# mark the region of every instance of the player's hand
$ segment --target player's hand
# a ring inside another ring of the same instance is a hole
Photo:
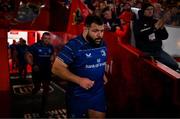
[[[108,83],[108,80],[105,74],[103,78],[104,82],[104,85]]]
[[[110,26],[105,24],[104,26],[105,30],[106,31],[112,30],[111,29],[111,27]]]
[[[79,81],[79,85],[83,88],[87,90],[88,90],[93,87],[94,83],[95,82],[87,78],[81,78]]]

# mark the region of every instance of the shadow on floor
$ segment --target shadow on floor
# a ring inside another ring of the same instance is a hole
[[[14,118],[27,118],[25,119],[34,118],[39,118],[43,117],[52,118],[66,118],[65,96],[65,94],[64,90],[53,82],[51,82],[50,86],[50,90],[49,94],[47,98],[47,103],[44,105],[45,113],[42,114],[41,112],[42,94],[42,88],[37,94],[33,95],[31,93],[33,87],[32,83],[31,78],[26,79],[22,80],[23,79],[13,78],[11,77],[10,83],[11,85],[11,96],[12,102],[11,113],[11,117]]]

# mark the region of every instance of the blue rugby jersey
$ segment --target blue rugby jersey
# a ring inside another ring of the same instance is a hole
[[[90,97],[95,94],[101,92],[103,93],[104,89],[104,82],[103,78],[105,69],[106,60],[107,50],[105,46],[104,42],[102,42],[100,47],[96,48],[93,47],[86,41],[85,40],[82,35],[81,35],[69,41],[63,48],[58,55],[58,58],[68,65],[69,70],[73,73],[81,77],[86,77],[93,81],[95,81],[94,85],[91,89],[87,90],[84,89],[78,85],[71,82],[70,82],[68,90],[71,95],[76,96],[87,98],[90,96]]]
[[[29,48],[29,52],[31,52],[33,56],[34,64],[39,66],[41,67],[45,67],[50,68],[51,64],[51,59],[50,61],[51,55],[52,55],[54,51],[52,45],[48,44],[50,45],[46,45],[42,42],[37,42],[39,43],[36,43]]]
[[[23,65],[26,64],[26,60],[25,60],[24,56],[27,51],[29,47],[26,45],[20,45],[20,44],[16,46],[17,52],[18,52],[18,56],[19,64]]]

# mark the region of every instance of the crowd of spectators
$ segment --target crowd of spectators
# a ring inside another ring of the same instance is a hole
[[[98,15],[102,15],[103,9],[107,8],[105,7],[109,7],[109,8],[116,17],[120,17],[121,14],[125,11],[127,11],[132,12],[131,8],[137,8],[141,9],[142,5],[147,2],[149,2],[153,4],[154,8],[154,18],[159,19],[163,17],[165,13],[166,15],[167,13],[168,19],[166,20],[166,24],[174,26],[178,26],[180,25],[179,21],[179,16],[180,2],[173,0],[169,1],[171,0],[84,0],[88,7],[93,13]],[[168,13],[169,11],[169,15]]]
[[[162,49],[162,40],[166,40],[168,37],[168,33],[165,26],[167,25],[174,26],[179,26],[180,24],[179,23],[180,19],[179,18],[179,14],[180,2],[174,1],[166,1],[140,0],[85,0],[85,2],[90,10],[91,10],[91,13],[102,17],[104,22],[105,28],[106,31],[113,32],[119,37],[119,41],[123,43],[131,43],[131,32],[133,32],[135,40],[135,47],[142,51],[142,52],[151,56],[175,70],[179,70],[178,65],[174,59]],[[132,9],[135,8],[136,12]],[[132,24],[132,29],[131,27]]]

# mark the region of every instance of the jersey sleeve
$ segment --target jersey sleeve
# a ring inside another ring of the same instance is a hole
[[[75,48],[73,47],[77,46],[72,42],[71,41],[67,43],[62,49],[59,53],[57,57],[58,58],[64,62],[64,63],[68,65],[72,63],[74,59],[75,55],[74,56]]]

